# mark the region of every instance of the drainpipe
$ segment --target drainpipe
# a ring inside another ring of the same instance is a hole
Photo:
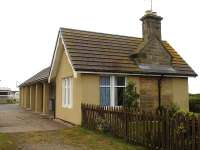
[[[158,108],[160,111],[161,107],[161,94],[162,82],[163,76],[162,74],[158,80]]]

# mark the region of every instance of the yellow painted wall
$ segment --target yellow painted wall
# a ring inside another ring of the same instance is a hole
[[[100,80],[100,75],[94,74],[83,74],[81,75],[82,81],[81,79],[82,83],[81,81],[82,88],[83,100],[82,102],[90,104],[100,104],[100,86],[99,88],[100,82],[99,84]],[[128,76],[127,79],[129,81],[133,81],[136,85],[138,94],[139,92],[139,77]]]
[[[20,106],[23,107],[23,87],[20,87]]]
[[[25,87],[26,95],[26,108],[29,109],[30,107],[30,87],[28,86]]]
[[[82,92],[83,98],[82,96],[83,100],[82,98],[83,101],[82,102],[90,104],[100,104],[100,93],[99,84],[100,86],[99,79],[99,75],[86,74],[82,74],[81,76],[82,80],[81,84],[82,86]]]
[[[56,118],[57,118],[76,124],[80,124],[81,122],[81,99],[82,95],[81,90],[81,77],[78,73],[77,77],[73,77],[73,72],[71,67],[67,60],[68,60],[66,55],[63,51],[63,53],[56,77]],[[72,89],[73,87],[72,94],[72,108],[63,108],[62,105],[62,79],[68,77],[72,77]]]
[[[139,78],[140,80],[140,106],[142,110],[147,111],[151,111],[157,109],[159,105],[158,96],[158,78],[154,77],[141,77]]]
[[[30,91],[31,105],[31,110],[34,111],[35,111],[35,93],[36,95],[35,90],[35,85],[31,85],[33,86],[30,86],[31,91]]]
[[[37,112],[41,113],[42,111],[43,106],[43,102],[42,98],[43,100],[43,95],[42,84],[40,83],[36,83],[35,92],[36,93],[35,96],[35,112]]]
[[[73,76],[73,71],[70,64],[69,65],[68,59],[64,51],[60,61],[56,77],[56,118],[58,118],[79,125],[81,122],[81,103],[98,104],[100,104],[100,100],[99,79],[100,75],[90,74],[79,74],[78,73],[76,77]],[[165,101],[161,102],[164,105],[170,105],[172,101],[180,106],[183,110],[188,110],[188,92],[187,79],[175,78],[164,78],[162,81],[162,99],[165,99]],[[67,77],[72,77],[72,87],[73,91],[72,96],[72,102],[73,100],[72,108],[63,107],[62,104],[62,79],[63,79]],[[141,84],[140,77],[129,76],[127,77],[128,81],[132,81],[136,84],[137,90],[138,93],[141,94],[140,91]],[[157,88],[157,79],[159,78],[153,78],[153,77],[150,79],[156,83],[154,85],[156,90]],[[155,102],[157,106],[159,104],[158,103],[156,99]],[[155,91],[156,94],[157,90]]]
[[[173,86],[172,82],[173,84],[172,80],[173,82],[173,78],[164,78],[162,79],[161,88],[161,98],[162,102],[161,100],[161,105],[167,107],[171,106],[173,101],[173,87],[171,86]]]
[[[23,107],[26,108],[26,95],[27,97],[26,91],[26,87],[23,87]]]
[[[48,114],[49,112],[49,85],[46,81],[44,84],[43,82],[43,114]]]
[[[173,78],[172,85],[173,85],[172,89],[173,87],[173,102],[179,106],[183,111],[189,111],[189,101],[188,86],[188,79],[186,78]]]
[[[56,118],[58,118],[79,125],[81,122],[81,103],[96,104],[100,104],[100,94],[99,83],[100,75],[90,74],[78,74],[76,78],[75,76],[74,78],[72,69],[68,61],[67,56],[63,53],[58,70],[56,77]],[[73,104],[72,108],[63,108],[62,105],[62,79],[68,77],[73,77],[72,85],[73,89]],[[128,77],[128,80],[134,81],[138,87],[139,87],[139,78],[137,77],[130,77],[132,76]],[[138,89],[137,87],[137,89],[139,93],[139,88]]]

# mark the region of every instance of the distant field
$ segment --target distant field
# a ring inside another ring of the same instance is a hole
[[[190,101],[195,101],[200,103],[200,94],[190,94],[189,97]]]
[[[200,94],[190,94],[189,97],[190,111],[193,112],[200,113]]]

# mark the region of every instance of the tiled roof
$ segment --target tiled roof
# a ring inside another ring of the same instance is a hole
[[[43,81],[47,81],[49,76],[50,68],[51,67],[48,67],[42,70],[38,73],[33,76],[21,84],[20,87],[22,86],[34,84],[34,83]]]
[[[167,73],[163,72],[146,71],[141,69],[130,57],[132,54],[136,53],[139,45],[143,42],[142,38],[131,37],[125,36],[115,35],[100,33],[84,31],[77,30],[64,28],[61,28],[60,31],[66,47],[68,51],[73,66],[76,71],[95,72],[107,72],[118,73],[149,74],[161,74],[176,75],[193,76],[197,75],[192,69],[181,57],[170,45],[170,44],[163,40],[163,44],[166,50],[168,51],[172,58],[172,62],[171,67],[176,71]]]

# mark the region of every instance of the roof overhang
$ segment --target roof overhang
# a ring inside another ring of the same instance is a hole
[[[55,48],[51,64],[49,76],[48,81],[50,84],[51,80],[55,79],[57,72],[58,67],[59,65],[60,59],[63,53],[63,49],[64,51],[64,52],[66,55],[69,63],[71,67],[73,72],[73,76],[76,77],[77,77],[77,73],[74,69],[72,63],[70,59],[69,53],[68,53],[66,45],[61,33],[60,29],[58,35]]]
[[[175,74],[163,74],[149,73],[151,72],[147,73],[139,73],[141,72],[135,73],[129,73],[113,72],[99,72],[83,71],[77,71],[77,73],[84,74],[91,74],[106,75],[117,75],[132,76],[144,76],[142,77],[146,76],[149,77],[147,76],[152,77],[162,77],[160,76],[165,77],[172,77],[176,78],[174,77],[181,78],[195,77],[197,77],[193,75],[189,75]]]

